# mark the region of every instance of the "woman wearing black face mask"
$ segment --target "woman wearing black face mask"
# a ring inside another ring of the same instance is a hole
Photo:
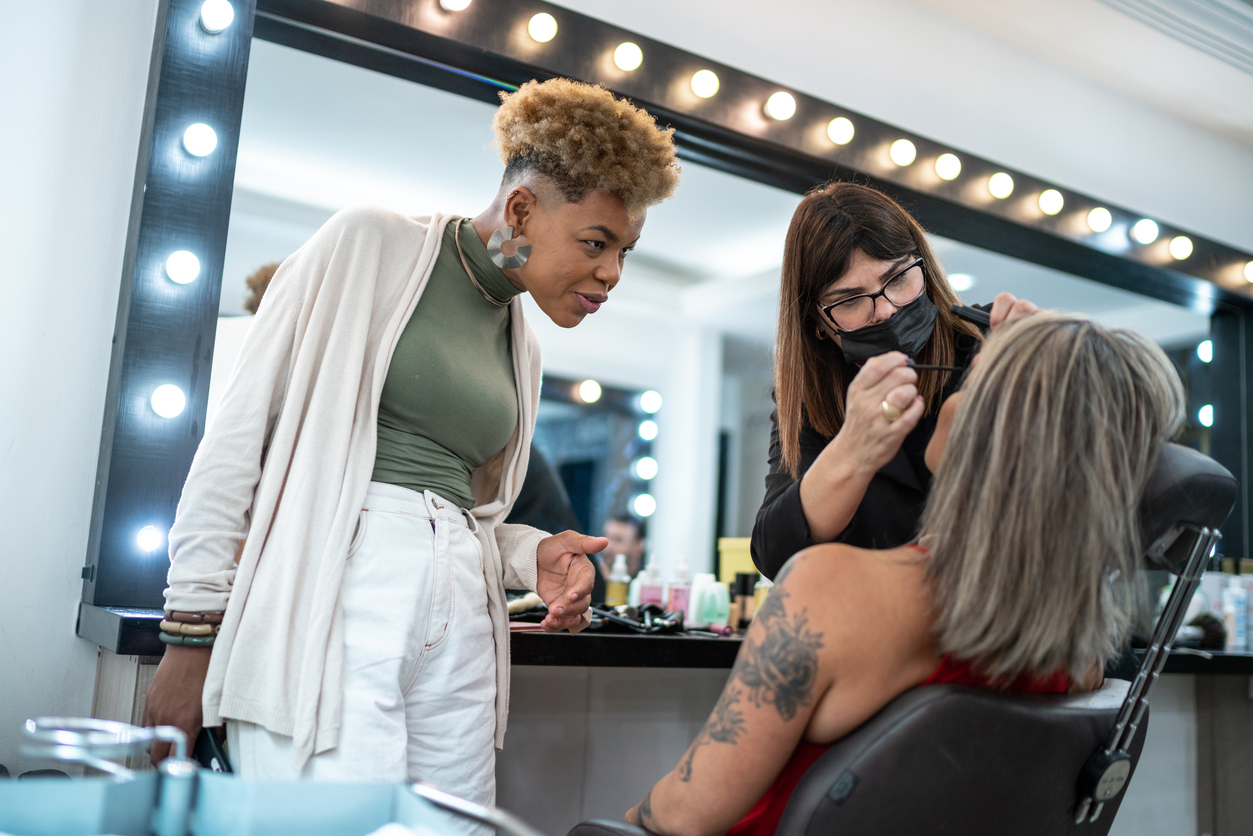
[[[871,187],[834,182],[814,189],[803,199],[792,220],[785,243],[775,367],[775,411],[765,498],[751,535],[753,560],[765,575],[772,578],[793,554],[818,542],[836,542],[876,549],[894,548],[912,541],[932,478],[923,458],[942,401],[956,389],[980,342],[979,330],[951,315],[950,306],[959,301],[919,224],[892,199]],[[993,327],[1036,311],[1035,305],[1005,293],[996,297],[990,314]],[[949,368],[914,370],[911,361],[919,365]]]

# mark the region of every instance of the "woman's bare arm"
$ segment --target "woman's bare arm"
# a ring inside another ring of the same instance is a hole
[[[811,616],[816,610],[807,584],[796,582],[795,559],[784,568],[749,630],[730,677],[706,724],[675,769],[654,786],[644,800],[627,814],[627,819],[659,834],[682,836],[722,833],[749,811],[782,769],[800,741],[818,702],[830,684],[830,674],[820,663],[820,652],[828,641]]]

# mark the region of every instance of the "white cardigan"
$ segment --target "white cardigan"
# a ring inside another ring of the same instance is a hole
[[[374,464],[379,400],[394,348],[421,297],[435,263],[449,215],[411,218],[381,209],[356,207],[339,212],[278,269],[245,341],[217,413],[195,455],[169,536],[171,566],[165,595],[168,610],[226,612],[214,647],[203,694],[204,725],[220,725],[225,718],[251,722],[295,739],[295,766],[337,745],[342,699],[343,619],[339,596],[345,563]],[[545,532],[502,522],[522,488],[538,406],[541,373],[540,346],[524,319],[520,297],[512,301],[512,350],[518,402],[518,427],[503,451],[473,474],[477,536],[482,548],[497,662],[497,747],[503,744],[509,697],[509,636],[504,587],[536,589],[536,547]]]

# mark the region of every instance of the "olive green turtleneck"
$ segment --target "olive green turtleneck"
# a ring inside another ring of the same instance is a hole
[[[510,332],[510,310],[490,303],[472,283],[458,254],[455,236],[459,222],[449,222],[427,286],[397,343],[386,377],[379,405],[377,454],[372,479],[420,491],[430,490],[468,510],[474,503],[470,485],[472,472],[507,445],[517,425],[518,411]],[[521,293],[491,261],[486,249],[469,220],[461,220],[460,248],[479,283],[497,299],[511,299]]]

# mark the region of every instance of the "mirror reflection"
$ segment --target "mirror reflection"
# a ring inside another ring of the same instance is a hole
[[[687,162],[677,196],[650,211],[649,222],[609,302],[583,328],[563,330],[540,314],[526,295],[527,314],[543,345],[545,379],[535,444],[567,495],[572,516],[590,534],[647,529],[646,557],[627,560],[632,577],[654,558],[667,578],[681,559],[694,572],[752,568],[744,545],[762,501],[773,406],[772,368],[783,240],[800,196]],[[269,273],[338,209],[365,202],[412,214],[435,206],[471,214],[482,195],[494,193],[502,168],[491,142],[492,105],[259,40],[253,43],[238,157],[210,400],[210,420]],[[933,235],[930,239],[956,290],[966,303],[987,303],[1003,291],[1041,306],[1086,313],[1106,325],[1136,329],[1166,347],[1185,373],[1198,367],[1197,346],[1208,337],[1209,318],[1176,306]],[[665,407],[652,414],[639,407],[644,392],[656,392]],[[1204,425],[1193,408],[1192,441],[1204,450]],[[609,575],[614,548],[629,548],[629,536],[602,554]],[[585,380],[599,387],[599,398],[579,396]]]

